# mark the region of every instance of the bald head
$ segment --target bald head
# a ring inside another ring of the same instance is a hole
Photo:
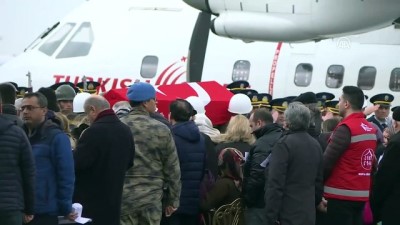
[[[87,114],[88,120],[89,118],[90,123],[93,123],[96,119],[100,113],[106,110],[110,109],[110,105],[108,101],[103,97],[98,95],[93,95],[86,100],[84,104],[84,109]]]
[[[88,107],[92,106],[96,109],[102,111],[107,110],[105,109],[110,109],[110,105],[109,103],[104,97],[96,95],[94,95],[90,97],[85,101],[84,106],[85,110]]]

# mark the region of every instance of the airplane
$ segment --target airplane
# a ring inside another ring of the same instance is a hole
[[[335,0],[329,1],[307,0],[182,0],[189,5],[202,11],[217,15],[211,22],[211,28],[214,33],[221,36],[249,41],[296,42],[302,42],[311,40],[318,41],[324,39],[366,32],[389,26],[400,21],[400,1],[396,0],[369,1],[357,0]]]
[[[323,40],[318,42],[292,43],[253,42],[251,43],[220,37],[209,31],[212,14],[200,12],[178,0],[103,1],[99,0],[85,2],[61,21],[53,25],[29,46],[25,52],[0,67],[0,82],[12,81],[21,86],[33,87],[34,90],[57,83],[67,81],[78,83],[84,79],[98,81],[101,85],[98,91],[105,92],[111,89],[125,88],[136,80],[145,81],[155,85],[215,80],[221,84],[227,84],[237,80],[247,80],[258,93],[270,93],[275,98],[297,95],[307,91],[326,91],[334,93],[337,100],[344,85],[360,86],[368,97],[378,93],[391,93],[396,96],[394,105],[400,105],[400,64],[398,60],[400,53],[400,30],[396,25],[359,35]]]
[[[10,55],[0,55],[0,66],[8,61],[12,58],[14,57]]]

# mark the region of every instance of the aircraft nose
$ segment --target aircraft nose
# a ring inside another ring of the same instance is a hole
[[[209,12],[211,12],[209,5],[208,0],[183,0],[184,2],[192,7],[202,11]]]

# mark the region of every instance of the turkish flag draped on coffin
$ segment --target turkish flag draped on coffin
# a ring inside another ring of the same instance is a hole
[[[198,96],[206,103],[206,114],[210,119],[214,125],[221,125],[227,123],[232,115],[227,111],[230,99],[234,95],[220,84],[214,81],[210,81],[208,82],[201,82],[185,83],[169,85],[161,85],[156,87],[157,95],[156,93],[158,111],[166,117],[168,117],[169,111],[169,104],[176,99],[185,99],[191,96]],[[127,88],[123,89],[114,89],[107,92],[104,96],[109,102],[112,107],[117,101],[127,101],[126,92],[127,94]]]

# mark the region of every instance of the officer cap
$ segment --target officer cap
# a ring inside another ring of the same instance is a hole
[[[339,106],[338,108],[339,104],[338,106],[339,101],[335,100],[331,100],[333,101],[329,101],[325,103],[325,108],[326,106],[327,110],[335,114],[339,114]]]
[[[23,98],[26,93],[32,93],[32,88],[24,87],[18,87],[17,90],[17,98]]]
[[[240,81],[235,81],[227,85],[227,89],[232,90],[239,90],[249,88],[250,86],[249,82],[244,80],[238,80]]]
[[[315,95],[317,99],[325,100],[324,101],[324,102],[327,101],[333,100],[335,97],[335,95],[331,93],[327,92],[318,92],[320,93],[316,93]]]
[[[76,86],[81,90],[79,91],[86,92],[91,94],[95,94],[97,92],[97,88],[101,85],[100,84],[99,82],[91,81],[87,81],[86,84],[86,89],[85,91],[84,82],[77,83],[77,85]]]
[[[394,100],[394,96],[388,93],[381,93],[383,94],[378,94],[370,98],[370,102],[374,104],[374,105],[377,104],[382,105],[386,105],[390,106],[392,101]]]
[[[272,99],[272,96],[270,94],[266,93],[259,93],[252,96],[251,95],[251,100],[253,107],[270,107],[270,103]]]
[[[279,112],[283,112],[287,109],[289,102],[286,98],[276,98],[278,99],[273,99],[270,103],[271,107],[277,111]]]

